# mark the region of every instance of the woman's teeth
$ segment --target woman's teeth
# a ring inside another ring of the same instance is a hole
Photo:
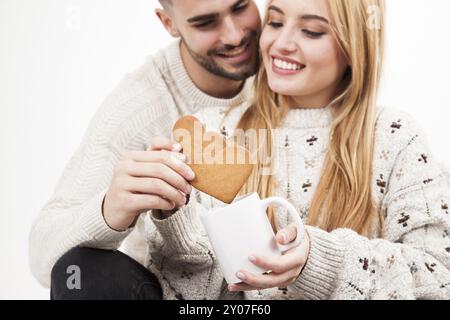
[[[291,63],[278,59],[274,59],[274,63],[276,67],[282,69],[287,70],[291,70],[293,71],[302,69],[302,65],[298,64]]]

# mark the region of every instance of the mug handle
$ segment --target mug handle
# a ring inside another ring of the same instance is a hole
[[[284,199],[277,197],[271,197],[261,201],[264,213],[267,209],[270,204],[276,204],[284,207],[288,209],[288,213],[293,217],[297,230],[297,235],[295,241],[286,245],[277,244],[283,253],[299,245],[303,239],[305,234],[305,230],[304,225],[297,211],[291,203]]]

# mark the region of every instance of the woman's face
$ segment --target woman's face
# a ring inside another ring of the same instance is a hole
[[[326,0],[272,0],[269,7],[268,19],[263,31],[260,42],[260,46],[263,57],[264,66],[267,71],[269,87],[275,92],[292,98],[293,107],[318,108],[328,105],[335,97],[344,74],[347,68],[347,64],[329,25],[330,16]]]

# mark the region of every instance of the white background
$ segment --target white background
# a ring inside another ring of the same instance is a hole
[[[171,41],[153,14],[157,0],[0,0],[0,238],[0,299],[48,299],[48,290],[41,288],[31,275],[28,263],[28,236],[31,223],[50,196],[65,165],[77,147],[90,120],[105,97],[124,75],[142,64],[146,55],[151,54]],[[450,149],[446,142],[450,132],[450,91],[448,77],[450,70],[450,20],[448,16],[450,5],[448,0],[388,0],[388,45],[386,71],[380,102],[408,111],[418,119],[426,131],[434,155],[450,165]],[[258,1],[261,6],[264,0]]]

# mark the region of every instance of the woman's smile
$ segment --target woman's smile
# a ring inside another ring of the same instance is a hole
[[[302,72],[306,67],[306,65],[292,59],[280,56],[271,55],[272,65],[272,69],[274,73],[283,76],[296,75]]]

